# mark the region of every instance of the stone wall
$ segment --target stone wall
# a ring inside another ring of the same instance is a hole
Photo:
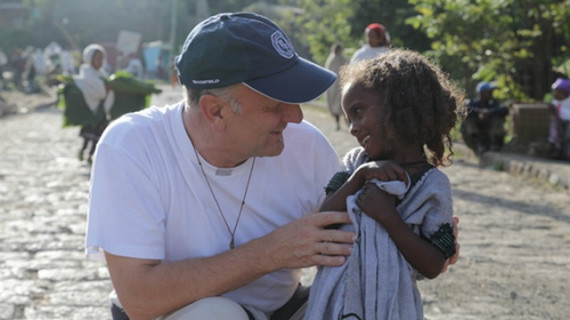
[[[547,141],[548,135],[548,128],[550,117],[550,111],[546,103],[518,103],[513,105],[511,110],[512,130],[512,134],[513,138],[516,138],[518,143],[529,145],[529,143]]]

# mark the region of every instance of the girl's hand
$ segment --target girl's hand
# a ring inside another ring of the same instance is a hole
[[[399,216],[395,208],[396,201],[396,197],[385,192],[378,188],[375,183],[366,183],[364,186],[362,191],[356,200],[356,203],[362,211],[372,218],[381,223],[385,226],[387,219],[394,218]]]

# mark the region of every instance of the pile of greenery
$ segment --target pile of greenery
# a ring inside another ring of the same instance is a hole
[[[163,92],[151,83],[139,80],[133,77],[129,72],[123,71],[119,71],[105,80],[106,84],[115,92],[115,100],[108,116],[103,111],[102,102],[94,114],[89,108],[81,92],[74,82],[72,77],[62,75],[58,77],[61,83],[59,87],[58,93],[60,97],[58,107],[64,110],[63,127],[88,125],[98,123],[107,117],[107,120],[113,120],[127,113],[137,111],[146,108],[150,105],[150,95]]]

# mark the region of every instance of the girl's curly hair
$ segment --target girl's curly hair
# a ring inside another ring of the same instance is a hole
[[[340,80],[341,88],[350,83],[361,83],[366,89],[378,93],[385,110],[385,116],[380,124],[385,127],[389,138],[398,136],[411,143],[416,143],[422,146],[427,161],[435,166],[451,164],[452,146],[450,132],[465,115],[463,91],[457,88],[437,66],[418,52],[405,49],[394,49],[372,60],[361,61],[345,66],[340,73]],[[446,162],[444,155],[446,146],[450,152]]]

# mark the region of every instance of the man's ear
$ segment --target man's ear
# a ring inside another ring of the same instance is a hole
[[[199,101],[199,105],[203,115],[207,122],[215,129],[220,130],[225,128],[226,124],[225,120],[224,115],[225,102],[218,97],[213,95],[207,94],[201,96]]]

